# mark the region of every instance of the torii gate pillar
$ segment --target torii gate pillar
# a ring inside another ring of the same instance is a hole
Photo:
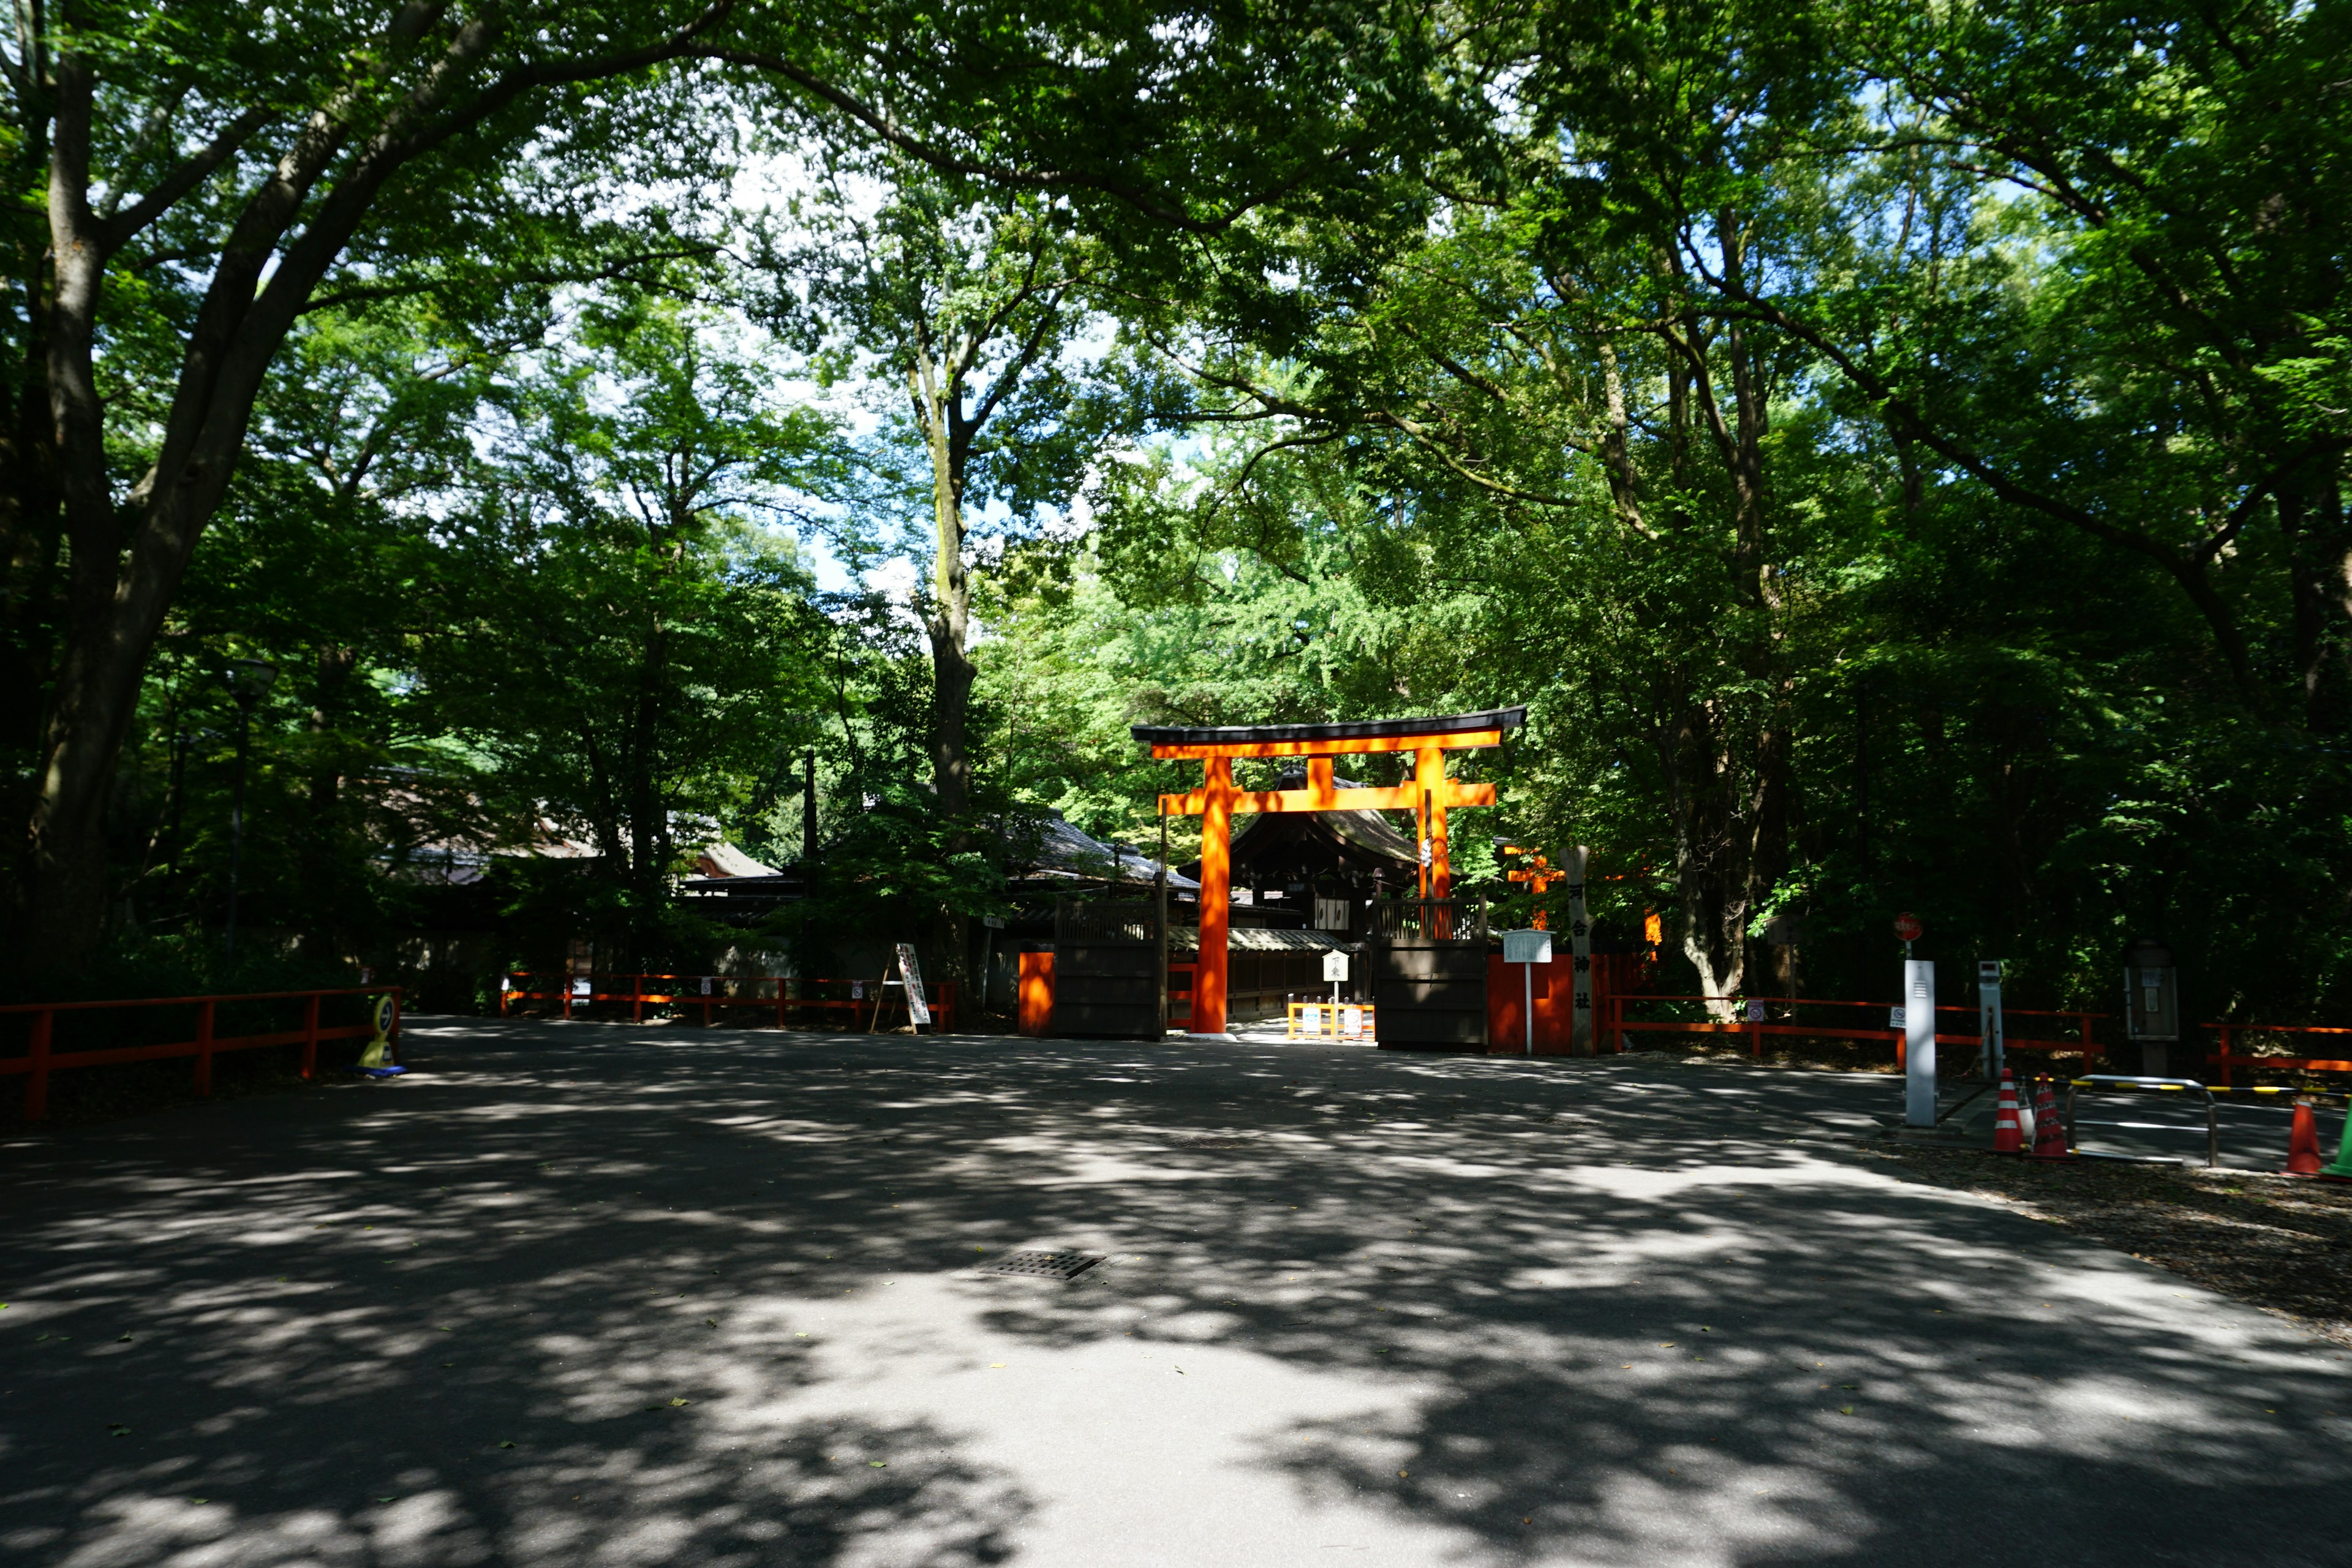
[[[1192,1005],[1192,1033],[1225,1036],[1231,894],[1231,820],[1236,809],[1255,813],[1377,809],[1412,811],[1419,826],[1423,864],[1423,893],[1432,899],[1450,898],[1450,868],[1445,826],[1447,807],[1495,805],[1494,785],[1451,781],[1445,775],[1446,751],[1498,746],[1504,731],[1524,723],[1525,708],[1437,717],[1340,724],[1241,726],[1200,729],[1136,726],[1131,732],[1158,759],[1199,759],[1205,765],[1202,787],[1186,795],[1160,796],[1160,814],[1202,816],[1198,959]],[[1413,751],[1415,769],[1411,783],[1389,788],[1338,789],[1333,777],[1334,755]],[[1306,789],[1243,793],[1233,786],[1233,758],[1290,756],[1308,759]]]

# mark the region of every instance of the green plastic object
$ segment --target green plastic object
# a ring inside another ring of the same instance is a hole
[[[2352,1103],[2347,1103],[2347,1118],[2338,1152],[2334,1163],[2323,1168],[2319,1174],[2352,1180]]]

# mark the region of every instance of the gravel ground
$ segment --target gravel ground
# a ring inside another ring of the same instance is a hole
[[[2094,1162],[2046,1165],[1976,1151],[1871,1144],[1866,1152],[1936,1184],[1995,1199],[2021,1213],[2114,1247],[2352,1346],[2352,1183],[2194,1168]]]

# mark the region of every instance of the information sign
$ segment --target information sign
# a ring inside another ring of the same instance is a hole
[[[925,994],[914,947],[911,943],[900,942],[896,948],[900,973],[904,985],[912,1022],[919,1026],[931,1026],[932,1018]]]

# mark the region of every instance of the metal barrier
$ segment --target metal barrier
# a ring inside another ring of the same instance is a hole
[[[584,975],[515,971],[501,974],[499,1011],[505,1017],[513,1002],[558,1002],[560,1016],[571,1018],[574,1006],[604,1002],[629,1003],[633,1021],[642,1021],[646,1005],[699,1006],[704,1027],[712,1026],[714,1009],[751,1007],[773,1013],[777,1028],[786,1027],[792,1013],[846,1012],[853,1026],[861,1012],[873,1013],[864,1033],[877,1028],[887,989],[882,979],[593,973]],[[956,983],[950,980],[932,983],[931,1010],[941,1032],[952,1031],[956,1011]],[[549,979],[562,982],[557,989],[533,991],[511,983]],[[841,987],[846,994],[839,996],[810,995],[805,987]],[[729,988],[774,986],[773,994],[741,994]],[[597,989],[597,981],[627,981],[630,989]],[[895,1001],[900,1010],[907,1005],[902,993]],[[659,988],[647,990],[647,982],[661,983]],[[667,984],[683,981],[683,989]]]
[[[2207,1086],[2196,1080],[2117,1075],[2090,1075],[2070,1079],[2063,1118],[2068,1152],[2088,1158],[2139,1163],[2175,1163],[2168,1157],[2081,1151],[2074,1131],[2078,1125],[2111,1126],[2152,1131],[2194,1131],[2167,1123],[2077,1122],[2075,1106],[2077,1089],[2105,1088],[2146,1089],[2170,1092],[2199,1092],[2204,1099],[2208,1150],[2207,1167],[2212,1168],[2218,1164],[2218,1124],[2212,1095]]]
[[[1771,1021],[1758,1009],[1811,1007],[1893,1011],[1893,1004],[1811,998],[1747,996],[1612,994],[1601,999],[1601,1035],[1621,1052],[1628,1048],[1624,1037],[1632,1032],[1727,1033],[1747,1037],[1753,1059],[1760,1059],[1765,1035],[1885,1041],[1894,1045],[1896,1068],[1906,1066],[1907,1051],[1905,1031],[1897,1027],[1846,1027]],[[2104,1053],[2093,1037],[2092,1021],[2110,1015],[2073,1010],[2005,1009],[2004,1017],[2044,1017],[2074,1020],[2078,1037],[2073,1040],[2028,1038],[2004,1034],[2004,1048],[2082,1055],[2087,1063]],[[1728,1005],[1749,1015],[1738,1020],[1639,1020],[1623,1016],[1629,1004],[1691,1002]],[[1943,1032],[1935,1035],[1936,1043],[1981,1047],[1981,1035]],[[1978,1016],[1976,1006],[1938,1006],[1936,1012]]]
[[[35,1121],[46,1116],[49,1075],[71,1068],[180,1057],[194,1058],[194,1085],[200,1097],[211,1094],[213,1058],[224,1053],[274,1046],[300,1045],[300,1076],[315,1077],[317,1046],[323,1041],[374,1037],[372,1024],[321,1026],[320,1006],[324,998],[344,995],[389,995],[394,1007],[386,1034],[396,1051],[403,988],[395,985],[332,988],[124,1000],[0,1005],[0,1016],[30,1015],[27,1054],[0,1058],[0,1073],[26,1076],[25,1118]],[[195,1006],[194,1035],[191,1039],[143,1045],[64,1051],[55,1049],[55,1026],[58,1015],[85,1015],[105,1010],[190,1006]],[[299,1028],[225,1037],[215,1032],[218,1011],[222,1005],[302,999],[305,1017]]]
[[[1329,1002],[1302,1003],[1292,1001],[1287,1004],[1286,1037],[1339,1040],[1370,1038],[1374,1032],[1375,1007],[1370,1004],[1344,1003],[1336,1007]]]

